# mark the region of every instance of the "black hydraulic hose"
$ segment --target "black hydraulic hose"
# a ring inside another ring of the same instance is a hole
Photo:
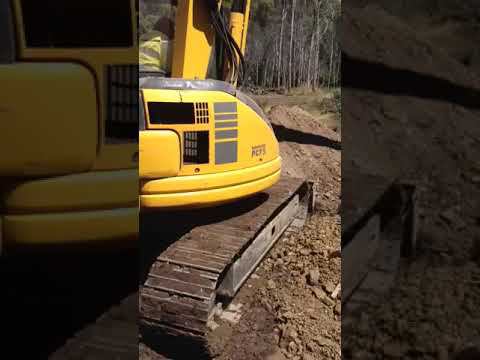
[[[211,22],[216,34],[216,39],[222,43],[217,48],[223,48],[224,52],[224,61],[228,61],[232,69],[234,75],[233,82],[243,78],[245,71],[245,61],[241,49],[231,34],[229,28],[223,8],[219,9],[216,0],[203,0],[209,12]],[[235,0],[234,4],[236,8],[239,6],[245,8],[246,3],[245,0]],[[225,64],[217,64],[217,71],[222,74],[223,65]],[[239,60],[237,60],[237,54]]]

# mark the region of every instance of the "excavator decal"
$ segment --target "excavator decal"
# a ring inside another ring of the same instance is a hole
[[[262,145],[260,145],[252,147],[252,157],[257,157],[264,156],[267,154],[266,151],[266,145],[264,144]]]

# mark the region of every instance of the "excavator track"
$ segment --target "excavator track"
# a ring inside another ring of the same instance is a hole
[[[49,356],[49,360],[103,359],[114,359],[131,360],[138,359],[138,326],[137,322],[138,294],[134,293],[106,312],[94,322],[80,331],[63,346],[54,353]]]
[[[141,324],[144,328],[166,335],[185,338],[205,343],[209,321],[215,312],[217,298],[232,298],[244,282],[283,233],[291,226],[301,227],[307,215],[308,209],[312,207],[313,187],[303,179],[283,178],[280,182],[266,192],[231,205],[192,213],[188,217],[199,216],[198,224],[165,249],[154,259],[143,284],[140,288],[140,302]],[[162,241],[162,238],[148,238],[141,241]]]
[[[411,184],[390,180],[377,176],[356,173],[352,176],[344,176],[342,189],[345,200],[342,204],[342,271],[344,275],[342,279],[342,303],[344,307],[343,315],[347,315],[360,309],[367,304],[375,304],[385,295],[394,284],[398,269],[402,260],[415,257],[417,224],[416,187]],[[361,184],[362,191],[358,191],[357,184]]]

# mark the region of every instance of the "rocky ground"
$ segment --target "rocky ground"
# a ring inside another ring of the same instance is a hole
[[[341,173],[340,135],[332,129],[338,129],[339,118],[332,108],[323,109],[323,115],[336,117],[336,123],[323,121],[302,108],[307,103],[312,103],[305,97],[284,99],[283,105],[278,95],[273,98],[268,95],[255,100],[264,105],[279,140],[284,164],[284,173],[289,176],[309,178],[315,182],[318,194],[317,210],[301,233],[289,235],[281,240],[243,288],[228,311],[241,315],[236,324],[226,320],[218,319],[219,327],[210,334],[211,343],[218,360],[263,359],[277,360],[286,359],[340,359],[340,319],[341,315],[340,292],[341,265],[340,254],[340,230],[341,222],[339,212]]]
[[[248,282],[230,308],[239,308],[240,319],[236,325],[219,317],[219,327],[209,335],[218,355],[215,359],[268,359],[272,360],[289,359],[340,359],[340,323],[341,311],[339,286],[340,282],[341,261],[339,254],[340,220],[338,215],[332,214],[328,216],[314,216],[306,226],[303,232],[283,238]]]
[[[419,99],[413,96],[389,96],[362,90],[344,89],[343,143],[348,147],[342,166],[352,172],[359,171],[379,174],[388,178],[407,179],[416,183],[419,189],[420,222],[419,227],[419,254],[412,262],[403,264],[395,288],[383,301],[370,304],[355,314],[349,314],[342,319],[342,341],[344,358],[357,359],[450,359],[473,344],[477,344],[476,354],[466,358],[480,358],[479,346],[480,342],[480,263],[478,259],[478,244],[480,237],[479,206],[480,186],[480,131],[478,125],[479,111],[467,108],[442,100]],[[446,47],[442,47],[413,29],[403,18],[395,17],[379,7],[374,6],[347,12],[344,17],[345,45],[352,56],[431,75],[480,90],[476,70],[455,58]],[[434,10],[433,15],[425,15],[424,23],[431,23],[440,13]],[[421,21],[417,12],[415,22]]]

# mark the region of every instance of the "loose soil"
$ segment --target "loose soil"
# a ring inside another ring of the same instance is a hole
[[[234,300],[234,304],[242,304],[242,316],[238,324],[234,325],[224,321],[220,323],[220,327],[210,334],[211,343],[217,360],[270,359],[340,359],[340,298],[332,299],[331,294],[340,282],[341,273],[340,246],[340,216],[338,212],[340,199],[341,170],[340,135],[328,127],[301,107],[305,102],[305,97],[300,97],[297,105],[291,105],[292,98],[285,101],[288,105],[276,105],[282,101],[277,94],[268,115],[279,140],[285,175],[306,178],[314,181],[318,192],[317,211],[306,225],[302,232],[282,239],[245,285]],[[317,274],[312,281],[310,274]]]
[[[344,143],[349,145],[342,165],[345,173],[365,172],[378,174],[388,178],[412,181],[418,186],[420,214],[419,235],[419,254],[412,262],[403,264],[393,291],[381,302],[367,305],[357,314],[344,314],[342,325],[343,354],[345,359],[449,359],[471,343],[480,344],[480,301],[478,247],[480,236],[480,175],[480,130],[478,126],[479,113],[450,103],[409,97],[387,96],[366,91],[344,89]],[[443,78],[458,84],[479,89],[480,84],[474,70],[458,61],[444,48],[437,46],[429,36],[423,38],[421,32],[415,33],[408,24],[377,7],[369,7],[345,13],[343,28],[348,50],[352,56]],[[423,23],[429,23],[432,19],[427,17]]]
[[[328,122],[304,109],[306,104],[326,104],[320,99],[332,97],[326,92],[300,96],[273,95],[269,93],[255,98],[265,109],[280,143],[284,174],[293,177],[307,178],[314,181],[318,193],[317,210],[301,233],[282,238],[242,288],[231,304],[224,304],[224,314],[232,313],[228,310],[239,308],[240,318],[234,321],[223,320],[224,316],[215,317],[216,328],[209,333],[209,344],[215,360],[286,359],[340,359],[340,319],[341,315],[340,294],[333,300],[332,295],[340,281],[341,272],[340,247],[340,218],[339,212],[341,180],[341,135],[332,129],[340,129],[339,115],[330,107],[319,111],[329,116]],[[140,343],[140,359],[163,359],[160,346],[154,350]]]

